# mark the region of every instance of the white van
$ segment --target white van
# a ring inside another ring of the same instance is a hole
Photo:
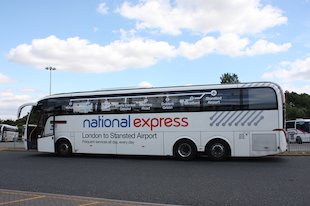
[[[289,142],[295,142],[299,144],[301,144],[305,142],[310,142],[310,119],[295,119],[297,120],[292,120],[286,121],[286,127],[288,134],[289,138]]]

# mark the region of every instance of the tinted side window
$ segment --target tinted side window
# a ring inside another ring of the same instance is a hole
[[[287,122],[286,125],[287,130],[289,128],[295,128],[295,122]]]
[[[165,93],[143,94],[137,94],[125,96],[107,96],[87,97],[67,99],[50,99],[45,107],[46,109],[51,111],[56,109],[64,114],[85,114],[106,113],[110,114],[125,113],[135,113],[140,112],[145,113],[156,112],[179,112],[200,111],[202,99],[205,94],[199,90],[198,92],[180,93]]]
[[[67,110],[66,107],[69,103],[69,98],[57,98],[55,99],[50,99],[44,100],[39,103],[39,105],[41,105],[44,111],[47,112],[55,113],[56,114],[63,113]]]
[[[130,94],[122,96],[88,96],[76,98],[72,97],[50,99],[41,101],[40,103],[47,116],[54,114],[78,114],[125,113],[172,112],[187,112],[210,111],[226,111],[249,110],[254,110],[277,109],[277,99],[275,91],[271,88],[235,88],[231,89],[221,89],[180,92],[154,93]]]
[[[223,90],[213,90],[208,93],[203,99],[203,104],[204,110],[209,111],[228,111],[239,110],[241,109],[240,100],[240,89],[227,89]]]
[[[249,89],[244,89],[242,90],[243,96],[243,100],[242,98],[243,104],[243,109],[256,110],[277,109],[278,105],[277,103],[277,99],[275,91],[271,88],[247,88]]]
[[[310,128],[308,127],[310,127],[309,122],[296,122],[296,129],[297,129],[303,132],[309,132]]]

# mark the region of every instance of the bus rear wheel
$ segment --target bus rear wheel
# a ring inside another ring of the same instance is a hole
[[[223,161],[227,159],[230,155],[230,148],[227,142],[224,141],[220,139],[216,139],[207,144],[206,149],[207,154],[210,159],[216,161]]]
[[[188,140],[184,139],[186,140],[179,140],[174,146],[173,151],[174,157],[175,157],[180,160],[186,161],[193,160],[197,155],[197,149],[195,145],[192,141]]]
[[[57,154],[60,156],[65,157],[67,157],[71,155],[72,153],[72,148],[71,144],[68,140],[62,139],[64,140],[58,140],[57,144],[56,145]]]

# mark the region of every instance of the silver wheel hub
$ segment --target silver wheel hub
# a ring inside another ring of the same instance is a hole
[[[189,144],[185,143],[183,143],[179,145],[178,150],[178,154],[182,157],[189,157],[192,153],[192,148]]]
[[[213,145],[212,145],[211,149],[211,153],[213,157],[221,157],[225,155],[225,148],[222,144],[218,143],[217,143]]]
[[[70,147],[66,144],[62,144],[60,148],[62,151],[67,151],[69,148]]]

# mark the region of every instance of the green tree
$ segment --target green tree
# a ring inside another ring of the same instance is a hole
[[[221,84],[234,83],[240,83],[239,78],[238,80],[238,75],[234,73],[225,73],[220,77],[221,83]]]
[[[310,118],[310,95],[304,93],[302,94],[298,94],[294,92],[290,92],[286,91],[285,93],[286,105],[286,119],[291,120],[289,119],[304,118]]]
[[[6,124],[15,126],[15,124],[16,126],[15,121],[9,119],[7,120],[1,120],[0,118],[0,123],[2,124]]]

